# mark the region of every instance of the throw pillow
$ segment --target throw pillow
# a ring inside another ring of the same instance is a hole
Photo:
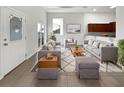
[[[100,50],[103,46],[104,46],[101,42],[99,45]]]
[[[50,40],[49,39],[48,44],[51,44],[54,48],[56,45],[56,44],[54,40]]]
[[[72,43],[73,41],[73,39],[67,39],[68,43]]]
[[[99,44],[101,44],[97,41],[94,41],[93,45],[92,46],[96,48],[99,48]]]
[[[93,40],[89,40],[88,43],[88,45],[92,46],[92,45],[94,41]]]
[[[47,45],[43,45],[42,48],[42,50],[48,50],[48,46]]]
[[[48,44],[48,50],[52,50],[51,51],[55,49],[53,47],[52,44]]]

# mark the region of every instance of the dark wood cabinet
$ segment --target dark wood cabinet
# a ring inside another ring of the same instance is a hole
[[[108,25],[110,26],[110,30],[111,32],[115,32],[116,30],[116,22],[112,22]]]
[[[99,23],[95,24],[97,23],[93,24],[94,23],[88,24],[88,32],[115,32],[115,24],[117,23],[113,22],[110,22],[112,23]]]

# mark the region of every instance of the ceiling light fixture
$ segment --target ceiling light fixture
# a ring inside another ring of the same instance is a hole
[[[95,12],[96,10],[94,7],[93,11]]]

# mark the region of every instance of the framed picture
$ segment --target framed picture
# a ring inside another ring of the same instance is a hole
[[[67,24],[67,33],[72,34],[79,34],[81,31],[81,25],[79,24]]]

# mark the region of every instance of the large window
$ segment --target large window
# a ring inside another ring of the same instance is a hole
[[[63,18],[53,18],[52,23],[53,23],[53,27],[52,30],[54,34],[58,34],[63,35]]]

